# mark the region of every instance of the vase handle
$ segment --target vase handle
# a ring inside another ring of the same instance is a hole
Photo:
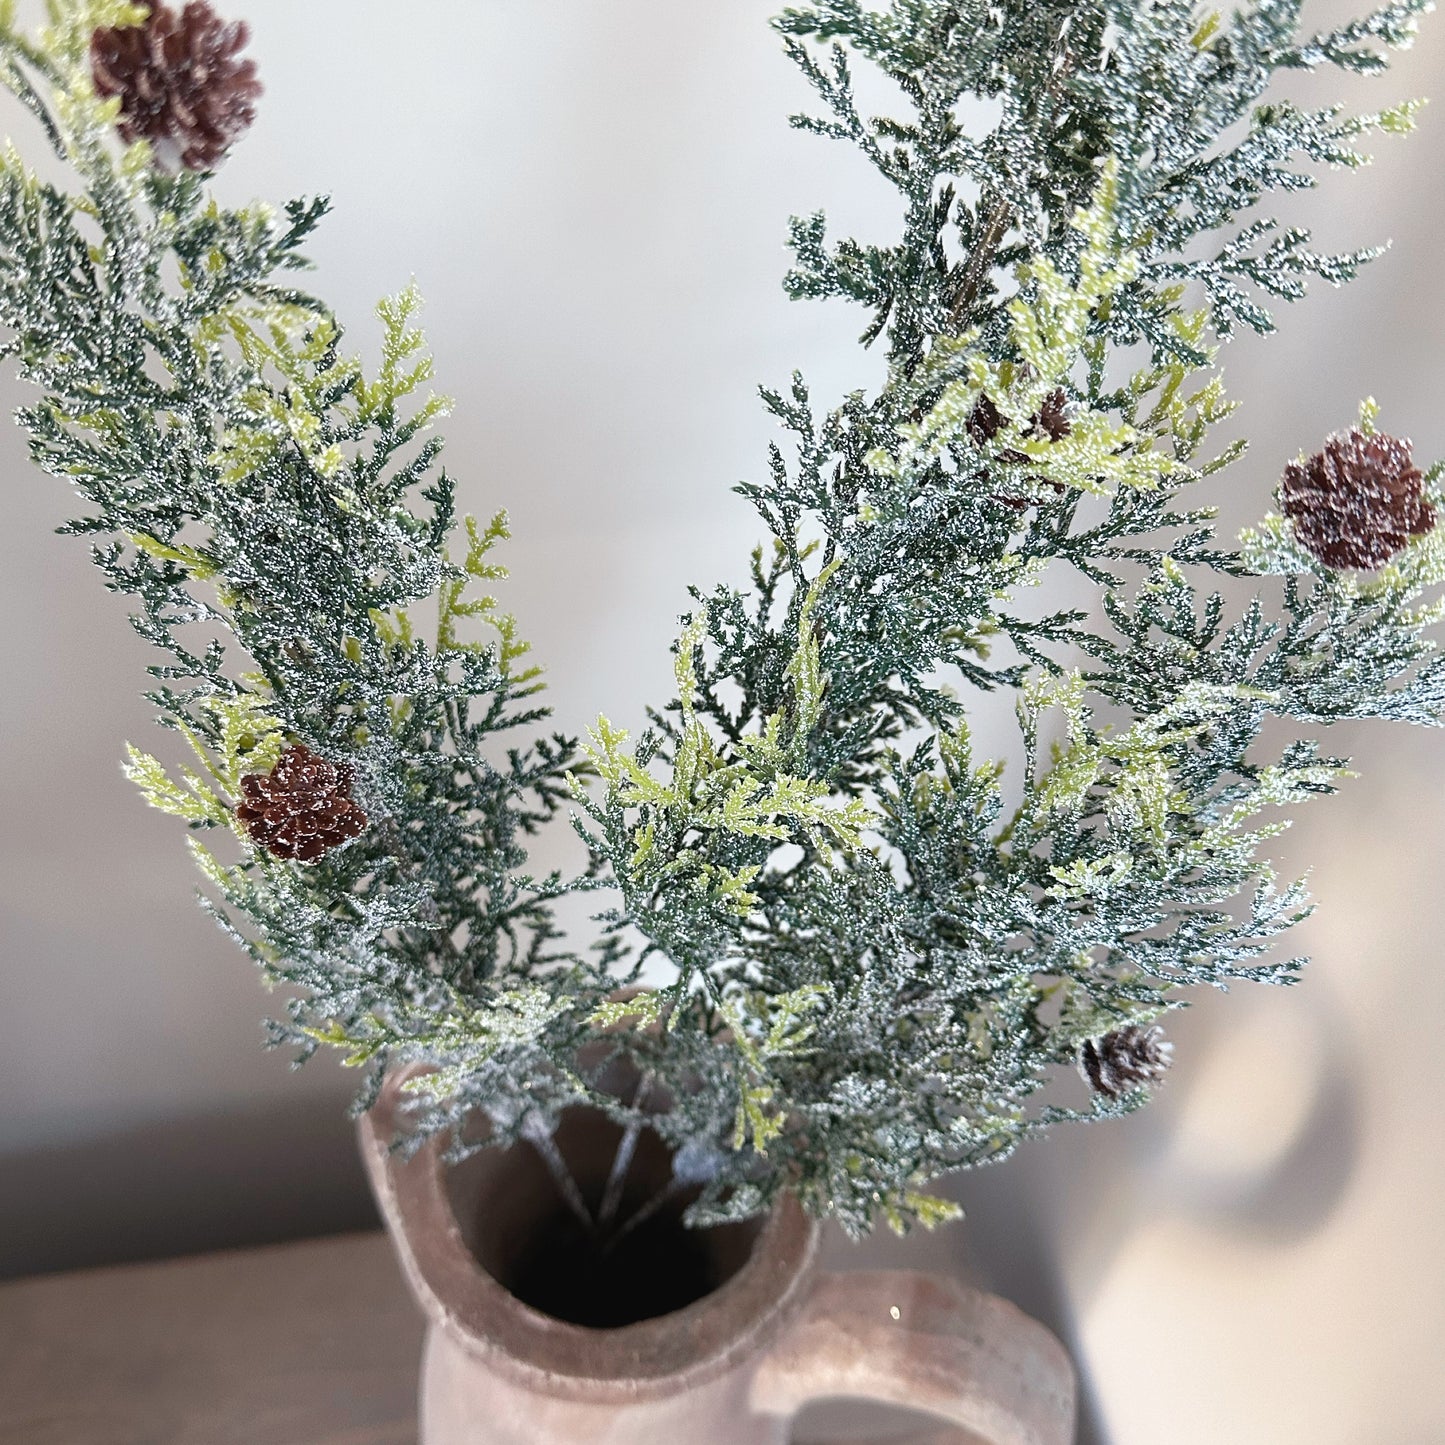
[[[752,1388],[752,1408],[759,1413],[790,1419],[810,1402],[833,1397],[862,1398],[934,1415],[951,1427],[916,1437],[921,1445],[1072,1445],[1075,1420],[1075,1383],[1072,1365],[1061,1344],[1048,1330],[1008,1302],[953,1281],[909,1270],[824,1274],[803,1312],[763,1359]]]

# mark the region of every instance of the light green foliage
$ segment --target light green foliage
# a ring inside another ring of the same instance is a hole
[[[184,788],[171,780],[158,760],[130,746],[127,750],[126,776],[139,787],[146,802],[152,806],[190,822],[226,826],[229,822],[229,812],[226,806],[205,781],[188,768],[182,770]]]
[[[480,530],[475,519],[469,516],[463,519],[468,548],[464,560],[441,584],[438,602],[438,652],[468,652],[486,654],[488,643],[460,640],[456,623],[463,618],[483,618],[500,636],[495,655],[500,672],[519,696],[540,690],[541,669],[535,666],[515,671],[513,665],[530,650],[530,644],[519,637],[513,615],[498,611],[497,599],[487,594],[467,599],[466,592],[472,582],[485,583],[505,579],[508,574],[504,565],[488,559],[495,544],[510,537],[506,512],[497,512],[485,530]]]
[[[785,671],[795,701],[791,732],[782,712],[770,714],[756,731],[719,746],[699,716],[695,656],[704,639],[701,616],[690,622],[675,647],[680,723],[668,777],[657,777],[647,764],[651,756],[627,750],[628,736],[602,717],[593,729],[588,754],[608,789],[609,813],[594,807],[580,784],[574,789],[580,801],[604,824],[620,813],[628,816],[633,848],[627,863],[627,882],[633,890],[651,890],[678,876],[690,879],[702,894],[745,919],[759,901],[749,887],[760,874],[762,862],[733,863],[739,840],[805,844],[823,861],[837,848],[855,848],[871,816],[861,800],[834,801],[824,783],[788,772],[790,753],[784,737],[806,736],[821,712],[823,687],[811,617],[827,578],[826,570],[811,586],[800,609],[796,645]]]
[[[416,1061],[427,1065],[440,1055],[460,1056],[467,1062],[447,1068],[431,1068],[410,1078],[403,1086],[408,1093],[444,1103],[464,1086],[467,1071],[481,1063],[537,1048],[548,1028],[573,1001],[556,997],[537,984],[523,984],[498,991],[481,1003],[447,988],[437,990],[424,1007],[402,1005],[389,1011],[397,1021],[391,1022],[379,1012],[345,1027],[334,1021],[323,1027],[303,1030],[315,1042],[345,1051],[344,1066],[356,1068],[367,1065],[384,1052],[398,1064]]]
[[[904,1189],[896,1201],[883,1204],[882,1213],[891,1230],[898,1235],[906,1235],[914,1225],[930,1230],[962,1218],[964,1212],[955,1202],[914,1189]]]
[[[396,416],[398,407],[414,395],[435,374],[431,359],[426,353],[423,333],[413,323],[422,306],[421,295],[414,281],[400,293],[379,303],[377,313],[383,324],[382,365],[375,383],[361,383],[357,395],[362,420],[369,422]],[[412,425],[424,427],[447,413],[452,403],[446,398],[431,394],[419,407],[412,418]]]
[[[823,985],[806,985],[781,995],[755,994],[724,1002],[721,1012],[741,1061],[740,1096],[732,1143],[735,1152],[748,1145],[759,1154],[766,1154],[769,1143],[783,1134],[784,1123],[775,1110],[776,1090],[769,1081],[771,1065],[778,1061],[805,1058],[816,1027],[810,1016],[828,1006],[829,990]]]
[[[1163,1017],[1201,986],[1293,981],[1301,961],[1274,956],[1275,941],[1310,908],[1302,884],[1279,881],[1268,848],[1299,806],[1350,776],[1308,734],[1345,717],[1442,722],[1445,528],[1417,538],[1374,574],[1335,573],[1309,554],[1269,503],[1283,457],[1251,473],[1262,519],[1233,545],[1215,534],[1209,481],[1243,452],[1217,435],[1232,408],[1214,365],[1219,344],[1241,323],[1264,333],[1311,281],[1347,282],[1378,250],[1331,253],[1268,215],[1271,198],[1365,163],[1364,138],[1409,132],[1419,104],[1305,108],[1269,92],[1277,75],[1325,66],[1371,74],[1411,39],[1426,0],[1391,0],[1363,19],[1311,34],[1295,0],[1202,11],[1186,0],[805,0],[774,22],[820,108],[794,125],[853,147],[897,197],[895,237],[834,239],[821,212],[792,221],[789,295],[861,304],[864,342],[887,350],[881,385],[823,405],[800,374],[762,396],[780,432],[761,479],[740,486],[767,531],[744,586],[697,590],[675,651],[675,695],[636,739],[600,717],[581,757],[567,738],[517,740],[540,721],[538,673],[498,597],[506,515],[457,523],[413,286],[383,304],[380,369],[345,353],[340,322],[292,281],[325,203],[224,208],[199,176],[158,172],[147,145],[122,148],[85,75],[89,29],[138,17],[121,4],[52,0],[49,29],[27,38],[0,0],[0,74],[76,173],[73,193],[42,183],[11,148],[0,155],[0,318],[4,350],[45,396],[23,415],[37,462],[78,489],[108,583],[137,599],[136,629],[160,650],[153,701],[202,759],[174,776],[135,749],[128,769],[150,802],[185,819],[216,916],[289,999],[273,1042],[339,1049],[373,1089],[387,1065],[412,1064],[420,1133],[488,1111],[497,1142],[537,1135],[581,1099],[676,1144],[696,1223],[758,1214],[784,1189],[852,1231],[939,1224],[957,1210],[928,1187],[943,1172],[993,1162],[1053,1123],[1114,1117],[1146,1098],[1092,1099],[1070,1069],[1087,1039]],[[231,826],[239,780],[293,740],[353,769],[367,833],[310,865],[273,858],[237,834],[224,863],[201,836]],[[571,796],[590,861],[579,879],[527,877],[523,842]],[[977,756],[969,712],[991,690],[1014,698],[1021,768]],[[551,904],[571,890],[604,893],[600,939],[581,952],[561,941]],[[620,1055],[673,1101],[655,1118],[603,1087]],[[1034,587],[1056,571],[1085,579],[1098,608],[1040,613]],[[875,65],[899,100],[891,117],[860,110],[852,72]],[[1256,584],[1254,599],[1227,604],[1218,577]]]
[[[1049,255],[1035,255],[1015,269],[1020,292],[1005,308],[1009,321],[1009,356],[992,360],[978,333],[936,339],[912,386],[917,395],[937,395],[922,421],[898,427],[903,446],[897,458],[878,451],[869,460],[881,474],[894,477],[921,459],[933,464],[966,439],[968,421],[983,396],[994,404],[1003,422],[985,449],[991,461],[1028,466],[1039,482],[1106,494],[1120,487],[1156,487],[1174,470],[1174,458],[1152,451],[1152,439],[1094,410],[1077,413],[1065,437],[1030,436],[1032,422],[1048,400],[1079,368],[1091,333],[1109,302],[1138,276],[1138,255],[1120,250],[1117,239],[1118,167],[1110,156],[1089,205],[1079,210],[1070,222],[1085,243],[1077,258],[1077,282],[1067,281]],[[1146,392],[1130,390],[1136,403]]]
[[[170,779],[157,759],[129,745],[125,774],[140,788],[147,803],[197,825],[231,827],[244,838],[231,809],[240,792],[240,780],[244,773],[266,772],[275,766],[285,745],[280,721],[264,712],[257,696],[244,693],[229,697],[214,693],[203,704],[213,721],[214,748],[183,723],[177,724],[205,769],[209,782],[189,767],[181,770],[184,787]]]
[[[360,370],[355,363],[332,360],[337,337],[336,324],[295,306],[252,308],[249,317],[241,307],[233,307],[203,320],[199,333],[203,343],[214,346],[227,336],[234,340],[244,363],[259,376],[274,375],[279,385],[254,385],[239,397],[246,420],[225,432],[214,458],[222,481],[233,485],[256,473],[292,443],[318,475],[331,481],[342,471],[346,460],[338,442],[324,440],[323,414],[329,398],[354,386]]]
[[[216,566],[204,553],[193,547],[178,542],[164,543],[144,533],[134,533],[127,538],[138,550],[161,561],[176,563],[194,580],[202,582],[216,576]]]
[[[606,1028],[611,1028],[626,1024],[635,1027],[650,1027],[661,1023],[665,999],[661,992],[642,992],[629,997],[610,999],[596,1007],[589,1016],[588,1022]]]

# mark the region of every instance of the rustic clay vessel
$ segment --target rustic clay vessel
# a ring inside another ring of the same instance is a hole
[[[420,1389],[420,1445],[787,1445],[791,1419],[815,1399],[849,1397],[886,1402],[938,1416],[940,1426],[911,1445],[1071,1445],[1074,1425],[1074,1381],[1070,1362],[1055,1337],[1008,1303],[950,1280],[901,1271],[828,1274],[817,1269],[818,1228],[788,1200],[763,1221],[705,1231],[683,1231],[674,1208],[634,1231],[625,1260],[605,1262],[601,1277],[576,1252],[578,1234],[540,1157],[531,1147],[483,1152],[453,1168],[435,1140],[408,1158],[391,1149],[400,1095],[393,1083],[361,1123],[361,1143],[370,1179],[407,1278],[428,1320]],[[573,1110],[556,1137],[584,1193],[599,1199],[619,1134],[602,1116]],[[660,1140],[648,1133],[637,1151],[618,1218],[626,1217],[670,1171]]]

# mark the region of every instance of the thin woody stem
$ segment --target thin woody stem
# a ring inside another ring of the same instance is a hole
[[[546,1165],[562,1198],[571,1211],[584,1226],[589,1235],[596,1235],[596,1224],[581,1192],[552,1135],[543,1130],[527,1128],[523,1132],[526,1139],[536,1150]]]
[[[617,1229],[606,1241],[603,1247],[603,1253],[610,1252],[630,1233],[648,1220],[686,1187],[673,1177]]]
[[[955,333],[961,329],[993,265],[995,256],[1014,218],[1013,208],[1009,201],[1000,196],[992,207],[978,240],[965,264],[948,319],[948,330]],[[1062,97],[1067,79],[1075,66],[1075,59],[1065,44],[1068,27],[1067,18],[1061,26],[1054,44],[1055,62],[1048,84],[1035,96],[1029,110],[1029,118],[1037,123],[1050,106]]]
[[[598,1228],[604,1231],[609,1227],[620,1205],[626,1178],[644,1126],[641,1117],[636,1117],[628,1124],[619,1142],[604,1191],[597,1218]],[[645,1076],[639,1084],[632,1103],[633,1110],[640,1110],[644,1105],[652,1083],[650,1076]]]
[[[961,327],[980,292],[984,281],[992,267],[994,257],[1012,221],[1013,213],[1010,202],[1000,199],[990,213],[982,233],[967,262],[948,318],[948,329],[955,332]]]

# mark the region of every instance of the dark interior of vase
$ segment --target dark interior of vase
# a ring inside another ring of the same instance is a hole
[[[760,1231],[759,1221],[689,1230],[681,1218],[697,1192],[673,1187],[670,1150],[652,1129],[641,1130],[610,1220],[599,1220],[623,1130],[598,1110],[579,1108],[564,1113],[554,1141],[576,1185],[584,1211],[569,1205],[541,1151],[532,1144],[482,1151],[449,1170],[448,1189],[463,1239],[484,1269],[522,1303],[563,1322],[601,1329],[617,1328],[677,1311],[716,1290],[744,1266]]]

